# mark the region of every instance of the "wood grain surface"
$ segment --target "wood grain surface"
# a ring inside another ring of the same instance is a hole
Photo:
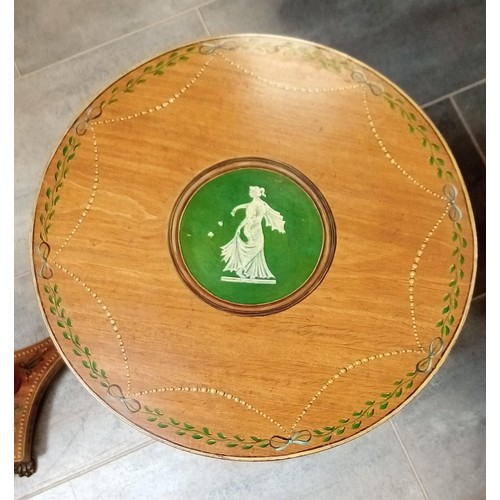
[[[244,35],[203,40],[162,55],[128,72],[90,103],[67,132],[46,169],[36,208],[32,238],[33,272],[43,314],[54,344],[80,381],[111,411],[159,440],[187,450],[218,457],[245,460],[280,459],[327,449],[360,435],[390,417],[418,393],[442,365],[466,318],[475,279],[477,250],[473,213],[459,168],[439,132],[412,99],[376,71],[348,56],[321,45],[283,37]],[[232,271],[220,249],[225,245],[236,261],[252,253],[239,272]],[[274,309],[274,305],[295,293],[298,299]],[[262,215],[250,230],[251,210]],[[331,259],[321,258],[329,244]]]

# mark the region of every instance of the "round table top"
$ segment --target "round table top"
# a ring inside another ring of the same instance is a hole
[[[477,245],[471,206],[461,173],[445,141],[426,115],[403,91],[367,65],[329,48],[301,40],[266,35],[239,35],[202,40],[166,53],[135,68],[103,91],[79,116],[63,138],[46,169],[37,201],[32,238],[33,273],[44,318],[59,352],[81,382],[110,410],[157,439],[199,454],[243,460],[279,459],[319,451],[345,442],[380,424],[415,397],[441,366],[466,319],[475,279]]]

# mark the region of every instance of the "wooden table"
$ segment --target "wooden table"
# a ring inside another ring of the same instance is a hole
[[[50,336],[67,365],[95,397],[118,416],[157,439],[192,452],[240,460],[271,460],[312,453],[344,443],[385,421],[417,396],[444,362],[464,323],[471,300],[476,269],[477,245],[471,205],[458,166],[438,130],[413,100],[381,74],[355,59],[324,46],[284,37],[245,35],[206,39],[164,54],[130,71],[98,95],[69,128],[46,169],[36,207],[32,239],[33,275]]]

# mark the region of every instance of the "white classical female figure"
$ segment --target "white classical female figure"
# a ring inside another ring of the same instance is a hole
[[[230,215],[234,216],[239,209],[245,209],[245,218],[239,225],[233,238],[225,245],[221,247],[223,260],[226,264],[224,271],[236,272],[238,276],[244,280],[253,279],[270,279],[274,277],[266,262],[264,254],[264,235],[262,227],[262,219],[272,229],[276,229],[281,233],[285,233],[284,226],[285,222],[281,214],[273,209],[261,198],[265,196],[265,189],[257,186],[250,186],[249,195],[252,199],[250,203],[241,204],[233,208]]]

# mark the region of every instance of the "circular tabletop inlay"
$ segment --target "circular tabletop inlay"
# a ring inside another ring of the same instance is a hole
[[[194,292],[214,306],[235,313],[260,315],[281,311],[299,301],[314,289],[327,272],[333,256],[334,244],[333,218],[326,201],[313,184],[298,171],[289,166],[275,161],[257,158],[244,158],[225,161],[203,172],[193,180],[184,191],[173,210],[169,232],[169,241],[173,259],[181,275]]]
[[[37,202],[32,235],[33,274],[43,315],[55,346],[81,383],[111,411],[160,441],[200,454],[242,460],[272,460],[312,453],[344,443],[382,423],[416,397],[443,364],[467,317],[476,273],[477,247],[473,215],[461,172],[439,131],[408,95],[375,70],[339,51],[303,40],[265,35],[236,35],[199,41],[160,55],[130,71],[95,98],[69,128],[45,170]]]

